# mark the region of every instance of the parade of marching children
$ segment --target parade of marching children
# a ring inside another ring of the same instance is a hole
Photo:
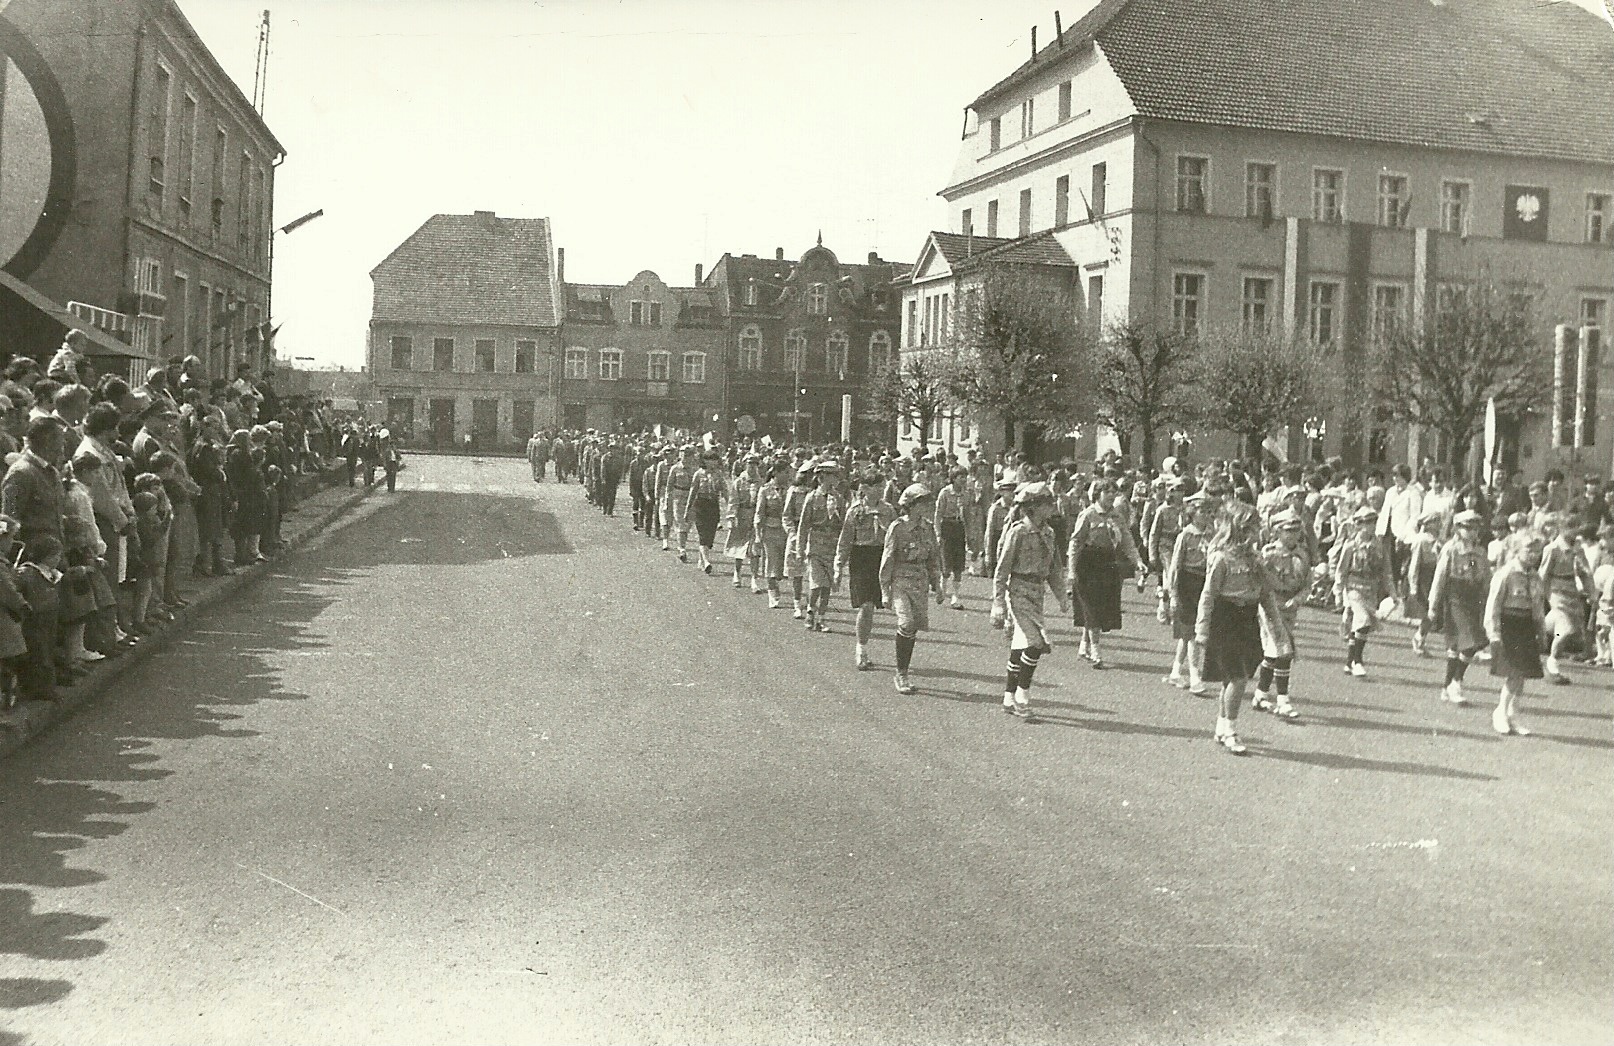
[[[626,478],[634,527],[661,551],[763,597],[769,609],[789,608],[809,632],[828,632],[831,603],[844,590],[855,618],[852,667],[868,671],[886,658],[870,649],[875,612],[888,609],[895,617],[894,686],[902,694],[917,693],[910,670],[933,606],[961,610],[965,575],[989,579],[991,627],[1007,635],[1002,710],[1030,720],[1035,671],[1055,646],[1049,598],[1074,625],[1079,656],[1095,670],[1105,669],[1105,636],[1122,628],[1122,587],[1154,592],[1156,627],[1169,629],[1174,645],[1163,683],[1217,704],[1213,739],[1232,754],[1245,754],[1235,724],[1244,705],[1294,724],[1305,716],[1305,699],[1290,683],[1297,657],[1336,657],[1344,675],[1369,678],[1369,644],[1378,658],[1399,657],[1410,633],[1410,656],[1445,656],[1445,676],[1437,700],[1463,706],[1475,695],[1469,667],[1484,662],[1497,684],[1492,726],[1499,735],[1528,735],[1523,709],[1529,680],[1569,686],[1568,663],[1608,668],[1614,601],[1614,500],[1599,477],[1587,476],[1575,490],[1559,472],[1526,487],[1520,475],[1455,489],[1439,469],[1348,470],[1338,459],[1310,466],[1165,459],[1160,470],[1132,468],[1115,453],[1085,468],[1070,460],[1038,465],[1013,450],[991,459],[916,449],[911,456],[839,444],[782,450],[761,439],[732,445],[590,433],[534,436],[527,448],[535,482],[553,460],[557,479],[579,481],[588,500],[610,517]],[[1336,651],[1296,648],[1302,607],[1338,619]],[[1415,626],[1387,633],[1391,621]]]

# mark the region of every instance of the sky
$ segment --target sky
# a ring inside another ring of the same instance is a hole
[[[1028,57],[1033,23],[1043,44],[1052,37],[1053,0],[593,0],[271,0],[271,46],[264,117],[288,152],[276,175],[276,225],[321,207],[326,215],[276,239],[273,315],[281,355],[352,367],[363,365],[373,267],[433,214],[492,210],[505,217],[550,217],[572,282],[623,282],[650,268],[674,285],[691,283],[697,262],[709,269],[724,252],[799,257],[822,230],[825,245],[850,262],[876,250],[887,260],[912,261],[929,230],[946,225],[940,190],[954,162],[965,104]],[[182,7],[224,68],[251,97],[261,0],[181,0]],[[1067,26],[1088,6],[1080,0],[1061,11]]]
[[[688,285],[698,262],[710,268],[724,252],[798,257],[818,236],[845,261],[860,261],[873,249],[889,260],[913,261],[929,229],[946,227],[942,189],[956,156],[965,105],[1029,56],[1032,25],[1044,45],[1053,37],[1054,0],[362,0],[179,0],[217,59],[251,97],[260,13],[269,5],[272,25],[265,117],[289,153],[276,175],[276,225],[319,208],[325,216],[276,239],[273,312],[281,355],[356,368],[364,363],[371,269],[433,214],[491,210],[508,217],[550,217],[572,282],[624,283],[649,268],[674,285]],[[1093,1],[1072,0],[1059,10],[1068,27]],[[1572,0],[1607,17],[1604,0]]]

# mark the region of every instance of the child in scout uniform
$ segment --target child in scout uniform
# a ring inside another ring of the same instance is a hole
[[[711,556],[728,491],[722,473],[719,454],[709,450],[701,459],[700,466],[691,477],[684,514],[685,520],[694,522],[697,532],[699,561],[704,573],[711,574],[714,569]]]
[[[1378,514],[1365,504],[1351,516],[1352,532],[1341,548],[1335,574],[1336,584],[1343,606],[1341,626],[1347,648],[1345,672],[1358,678],[1367,676],[1364,662],[1367,637],[1377,626],[1377,609],[1379,602],[1391,593],[1389,558],[1382,543],[1375,538],[1374,525]]]
[[[968,471],[961,467],[955,467],[949,477],[949,482],[935,493],[935,526],[942,557],[944,587],[950,596],[950,604],[953,609],[963,609],[960,591],[967,553],[967,529],[966,524]]]
[[[1093,483],[1092,503],[1078,518],[1070,539],[1066,566],[1074,623],[1082,632],[1080,655],[1089,659],[1096,670],[1105,668],[1100,647],[1100,636],[1105,632],[1118,630],[1122,627],[1121,590],[1123,570],[1137,570],[1138,556],[1127,520],[1121,515],[1125,500],[1107,480]]]
[[[1013,505],[1013,497],[1017,484],[1011,479],[996,481],[994,499],[987,509],[983,545],[983,558],[987,577],[994,577],[999,548]]]
[[[1044,615],[1044,590],[1052,589],[1063,613],[1067,606],[1061,582],[1063,572],[1056,535],[1048,523],[1056,501],[1048,484],[1039,482],[1022,485],[1015,495],[1016,518],[1006,530],[993,577],[992,625],[997,629],[1009,625],[1011,635],[1003,704],[1004,710],[1021,718],[1030,718],[1029,693],[1036,668],[1052,646]]]
[[[1185,498],[1186,519],[1177,537],[1168,561],[1162,587],[1170,604],[1170,618],[1175,646],[1174,657],[1170,671],[1164,682],[1179,689],[1186,688],[1197,697],[1208,693],[1200,676],[1201,655],[1195,635],[1199,599],[1204,585],[1206,568],[1205,547],[1215,517],[1216,499],[1202,489]]]
[[[856,613],[855,665],[859,671],[871,668],[868,646],[872,631],[874,611],[884,606],[881,595],[880,570],[886,535],[896,517],[896,510],[883,500],[884,477],[876,470],[868,469],[859,479],[859,497],[845,512],[835,556],[834,584],[837,588],[843,576],[849,579],[850,602]]]
[[[802,512],[802,506],[813,482],[813,467],[810,461],[797,467],[782,510],[782,520],[786,531],[785,572],[792,584],[794,609],[793,617],[798,620],[804,619],[806,615],[803,603],[805,568],[799,544],[799,524]]]
[[[1523,699],[1525,680],[1542,678],[1540,640],[1545,622],[1542,607],[1546,597],[1542,580],[1538,573],[1543,558],[1544,540],[1539,533],[1527,530],[1511,536],[1505,561],[1492,577],[1485,608],[1484,623],[1492,651],[1491,674],[1503,680],[1498,704],[1492,715],[1492,727],[1500,734],[1527,735],[1531,732],[1516,721],[1519,702]]]
[[[1468,665],[1488,643],[1483,621],[1491,573],[1485,546],[1480,539],[1481,516],[1475,511],[1465,509],[1453,518],[1455,536],[1441,549],[1430,588],[1426,621],[1431,628],[1443,628],[1446,640],[1446,675],[1440,699],[1458,705],[1464,705],[1463,682]]]
[[[813,631],[830,632],[827,621],[830,593],[834,583],[835,546],[840,533],[845,506],[837,490],[840,465],[832,460],[817,462],[812,468],[814,486],[802,500],[797,529],[799,554],[805,565],[808,600],[806,628]]]
[[[1408,593],[1407,616],[1420,619],[1412,638],[1412,648],[1420,657],[1425,656],[1425,639],[1432,627],[1429,621],[1429,596],[1440,551],[1439,531],[1444,526],[1444,512],[1437,509],[1425,509],[1419,516],[1416,533],[1410,545],[1405,580]]]
[[[759,469],[760,457],[754,453],[747,453],[743,459],[743,470],[732,482],[728,501],[727,532],[724,554],[733,561],[733,587],[740,588],[742,566],[749,563],[752,594],[759,594],[763,591],[759,576],[761,545],[756,525],[756,508],[762,481]]]
[[[899,517],[888,529],[885,537],[880,570],[880,584],[884,602],[894,610],[896,617],[896,672],[894,684],[899,693],[911,694],[917,691],[910,680],[909,670],[918,632],[928,629],[927,591],[933,591],[938,606],[943,601],[940,557],[930,516],[932,496],[925,484],[913,483],[903,491],[898,500]]]
[[[1300,715],[1291,703],[1289,691],[1291,672],[1295,654],[1293,641],[1300,606],[1309,590],[1311,559],[1302,519],[1292,508],[1283,508],[1270,516],[1272,539],[1260,551],[1261,562],[1278,610],[1278,619],[1271,619],[1263,606],[1259,619],[1263,656],[1257,675],[1252,707],[1269,712],[1286,721],[1297,721]]]
[[[767,481],[758,492],[754,514],[754,529],[761,548],[764,575],[766,579],[769,609],[780,608],[780,584],[785,574],[787,531],[784,520],[784,509],[788,493],[787,480],[791,470],[789,464],[778,462],[769,467]]]
[[[1196,614],[1196,638],[1204,651],[1204,680],[1223,684],[1214,740],[1234,755],[1243,755],[1247,750],[1233,730],[1247,683],[1263,662],[1264,647],[1279,657],[1292,657],[1292,639],[1255,546],[1259,538],[1259,519],[1255,510],[1243,502],[1229,501],[1219,510],[1214,535],[1207,547],[1206,579]],[[1264,643],[1262,614],[1271,633],[1271,643]]]
[[[687,543],[690,527],[688,512],[690,493],[696,471],[696,449],[692,444],[683,448],[682,459],[668,468],[662,493],[662,524],[663,550],[669,550],[669,539],[672,532],[677,531],[679,545],[678,554],[680,562],[687,562]]]
[[[1550,631],[1551,641],[1545,667],[1546,677],[1555,684],[1564,685],[1571,681],[1560,671],[1559,660],[1569,645],[1582,639],[1588,603],[1593,590],[1590,570],[1584,553],[1575,540],[1575,527],[1563,525],[1557,517],[1549,520],[1549,540],[1538,568],[1545,587],[1548,606],[1545,622]]]

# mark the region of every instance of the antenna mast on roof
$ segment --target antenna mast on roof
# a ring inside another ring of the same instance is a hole
[[[270,36],[270,12],[266,9],[262,12],[257,49],[254,80],[253,107],[261,117],[264,113],[267,83],[267,72]]]

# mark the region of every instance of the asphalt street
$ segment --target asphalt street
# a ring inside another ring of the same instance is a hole
[[[1501,739],[1488,726],[1492,679],[1473,670],[1467,709],[1436,700],[1441,662],[1414,658],[1400,630],[1369,648],[1370,679],[1341,676],[1333,621],[1308,614],[1295,681],[1300,726],[1245,712],[1242,760],[1212,744],[1213,705],[1162,685],[1168,636],[1135,596],[1104,673],[1077,660],[1071,633],[1039,671],[1030,724],[998,712],[1005,643],[986,626],[987,582],[971,579],[964,613],[937,609],[915,657],[916,696],[892,690],[890,615],[877,622],[876,672],[856,673],[843,590],[826,636],[656,549],[625,518],[602,519],[572,485],[532,484],[524,461],[416,457],[399,481],[121,681],[117,692],[0,764],[0,1044],[587,1042],[1079,1043],[1609,1042],[1614,1032],[1614,864],[1610,860],[1614,675],[1579,670],[1575,686],[1531,693],[1522,716],[1536,736]]]

